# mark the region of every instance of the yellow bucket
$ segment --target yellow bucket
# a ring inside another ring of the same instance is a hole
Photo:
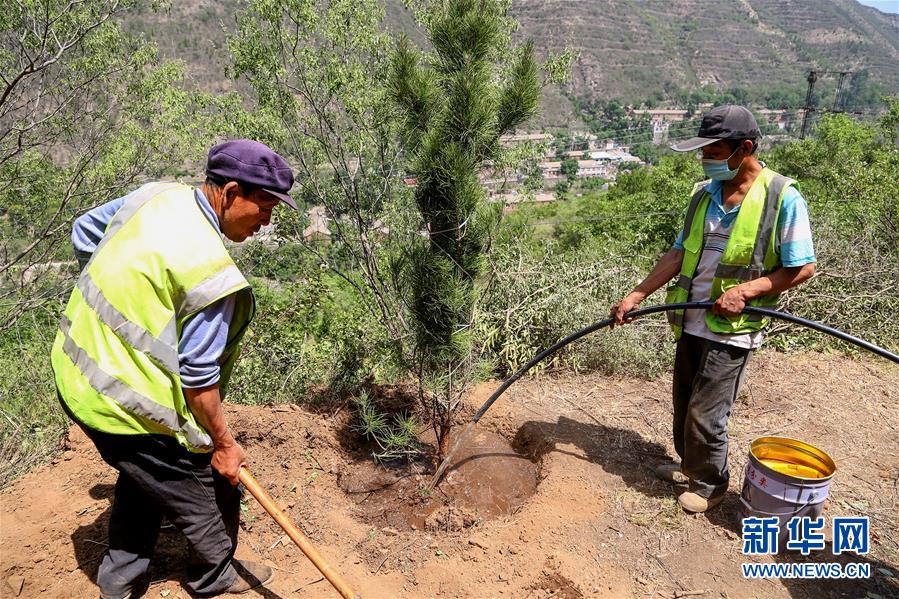
[[[762,437],[751,443],[741,496],[741,517],[766,517],[777,516],[780,522],[781,536],[785,538],[787,531],[786,523],[795,516],[816,518],[821,515],[836,468],[834,461],[823,450],[798,440],[784,437]]]

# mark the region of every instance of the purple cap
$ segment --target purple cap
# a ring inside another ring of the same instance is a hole
[[[296,203],[287,193],[293,185],[294,179],[293,172],[284,159],[267,146],[259,142],[246,139],[224,141],[210,149],[205,172],[212,177],[235,181],[258,187],[289,205],[292,209],[297,209]]]

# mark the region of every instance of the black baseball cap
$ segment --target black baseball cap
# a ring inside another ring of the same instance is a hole
[[[761,133],[754,117],[748,109],[742,106],[732,105],[722,105],[712,109],[703,116],[697,136],[670,146],[672,150],[679,152],[686,152],[693,151],[723,139],[732,139],[736,140],[749,139],[757,139],[761,137]]]

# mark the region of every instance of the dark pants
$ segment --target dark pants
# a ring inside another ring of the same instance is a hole
[[[114,596],[126,593],[148,569],[163,515],[186,536],[191,551],[186,570],[185,584],[195,594],[216,594],[225,591],[238,577],[231,563],[237,543],[241,492],[210,466],[211,454],[194,454],[181,447],[174,438],[163,435],[117,435],[105,433],[80,425],[96,446],[102,458],[119,472],[109,524],[109,547],[98,569],[97,583],[104,594]]]
[[[752,350],[739,348],[689,335],[683,334],[677,344],[673,384],[673,435],[675,450],[682,460],[682,472],[690,478],[690,490],[705,498],[718,497],[726,492],[729,480],[727,424],[733,403],[737,396]]]

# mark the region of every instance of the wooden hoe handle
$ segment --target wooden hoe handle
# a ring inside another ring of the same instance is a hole
[[[239,480],[253,496],[280,526],[323,575],[345,599],[361,599],[360,595],[356,594],[334,569],[329,565],[317,550],[294,524],[282,509],[261,486],[245,467],[241,467],[239,474]]]

